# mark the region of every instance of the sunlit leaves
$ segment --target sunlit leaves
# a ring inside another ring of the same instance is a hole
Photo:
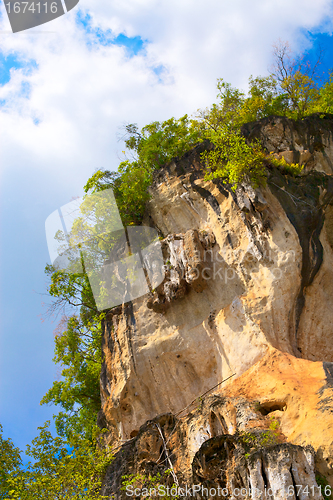
[[[19,449],[15,447],[11,439],[4,439],[2,435],[3,428],[0,423],[0,499],[3,500],[9,498],[9,493],[12,489],[10,478],[16,478],[20,471],[20,467],[22,466],[22,463]]]
[[[48,428],[50,422],[46,422],[44,426],[38,428],[40,433],[27,448],[26,454],[32,458],[34,462],[30,462],[16,474],[12,474],[8,476],[9,493],[8,500],[74,500],[95,500],[104,498],[100,495],[101,482],[105,469],[113,458],[105,452],[96,447],[97,430],[95,429],[91,440],[76,434],[68,440],[61,437],[53,437]]]
[[[231,129],[226,126],[221,126],[218,130],[209,131],[207,135],[210,140],[215,146],[214,150],[202,152],[202,158],[205,165],[206,163],[206,180],[217,178],[222,178],[225,182],[230,183],[234,191],[240,183],[245,182],[255,187],[264,184],[266,179],[265,156],[261,148],[258,144],[248,145],[242,135],[238,132]]]
[[[125,127],[125,143],[127,147],[135,156],[134,160],[125,160],[120,163],[116,174],[106,171],[98,171],[90,178],[85,187],[85,193],[93,193],[108,187],[113,189],[116,199],[119,212],[124,226],[141,224],[145,206],[149,198],[148,189],[152,182],[154,171],[175,157],[182,155],[201,140],[202,134],[198,121],[189,119],[186,114],[179,119],[171,118],[163,122],[153,122],[142,128],[140,132],[135,124],[130,124]]]
[[[61,373],[62,379],[54,382],[51,388],[42,399],[41,404],[52,403],[59,406],[63,409],[55,418],[58,433],[69,437],[74,433],[81,433],[89,436],[96,420],[96,415],[100,408],[99,377],[101,366],[101,318],[95,317],[85,318],[77,316],[63,318],[63,323],[55,337],[55,355],[53,361],[61,364],[62,369]]]

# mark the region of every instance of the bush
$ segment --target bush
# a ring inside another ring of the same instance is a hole
[[[274,166],[281,169],[283,173],[290,174],[288,175],[296,176],[301,174],[303,170],[303,166],[298,163],[293,163],[289,164],[285,159],[283,156],[281,159],[274,157],[270,152],[269,158],[269,162]]]
[[[215,148],[211,151],[206,151],[201,155],[202,159],[205,164],[205,180],[220,178],[225,182],[231,184],[233,191],[237,188],[239,184],[244,182],[250,184],[254,187],[266,184],[266,171],[265,164],[266,156],[258,143],[252,145],[248,145],[244,137],[238,132],[226,126],[222,126],[215,131],[210,131],[206,134],[208,139],[214,144]]]
[[[255,451],[263,447],[272,446],[278,444],[279,440],[280,430],[280,425],[278,421],[273,417],[270,422],[269,429],[259,434],[255,433],[241,431],[240,438],[242,442],[245,446],[247,450]],[[250,455],[250,453],[246,453],[245,456],[247,459]]]
[[[176,491],[177,488],[175,483],[170,484],[171,470],[167,469],[162,473],[158,472],[155,476],[140,474],[131,474],[122,476],[122,483],[121,490],[126,492],[126,496],[132,496],[135,489],[141,490],[141,499],[152,500],[160,495],[166,500],[177,500],[180,496],[172,494],[172,490]]]

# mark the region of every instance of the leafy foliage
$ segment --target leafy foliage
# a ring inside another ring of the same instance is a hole
[[[249,96],[244,101],[240,114],[240,123],[242,124],[262,119],[266,116],[275,115],[283,115],[286,113],[287,105],[287,100],[284,94],[279,93],[276,80],[274,78],[272,74],[266,77],[260,77],[253,78],[252,75],[249,79]]]
[[[81,308],[86,316],[90,310],[91,314],[96,314],[97,310],[87,275],[84,273],[74,273],[63,270],[57,270],[51,265],[47,265],[45,268],[45,273],[50,279],[50,284],[48,288],[49,295],[55,299],[50,309],[50,313],[61,310],[65,310],[67,305],[71,308]]]
[[[277,82],[272,75],[265,77],[258,77],[254,78],[250,75],[249,82],[249,92],[247,96],[237,88],[233,88],[230,83],[225,82],[222,78],[218,79],[217,85],[219,102],[208,109],[199,113],[199,118],[204,122],[206,130],[212,128],[216,130],[225,125],[234,130],[239,130],[242,125],[249,122],[258,120],[266,116],[273,115],[285,115],[287,106],[286,97],[280,93],[277,87]]]
[[[189,148],[197,143],[200,139],[200,133],[197,122],[189,119],[187,115],[185,115],[179,119],[171,118],[161,123],[157,121],[149,124],[143,127],[139,134],[137,126],[132,124],[125,127],[127,133],[129,137],[125,139],[125,144],[129,150],[135,151],[139,164],[146,165],[150,168],[158,169],[174,157],[183,155]]]
[[[22,462],[20,453],[19,449],[15,447],[11,439],[4,439],[2,433],[3,429],[0,423],[0,499],[3,500],[7,498],[11,489],[10,478],[16,478],[19,473]]]
[[[246,143],[245,139],[239,132],[231,130],[225,126],[221,126],[218,130],[210,131],[207,136],[215,146],[214,150],[202,152],[202,158],[206,165],[206,174],[205,179],[208,180],[216,178],[221,178],[232,185],[234,191],[240,183],[245,182],[249,183],[255,187],[265,183],[266,174],[265,163],[265,156],[259,144],[255,144],[250,146]]]
[[[61,406],[63,410],[55,418],[58,435],[70,438],[77,433],[90,437],[96,421],[96,415],[100,408],[99,378],[101,366],[101,329],[100,320],[95,317],[86,320],[74,315],[69,318],[63,317],[58,333],[55,338],[55,356],[52,360],[56,363],[61,363],[64,367],[61,372],[62,380],[56,381],[43,398],[41,404],[51,403]],[[63,331],[61,327],[64,323],[66,325]]]
[[[297,163],[288,163],[285,159],[284,157],[280,158],[276,158],[270,153],[269,157],[269,161],[271,165],[278,167],[284,173],[286,173],[293,176],[296,176],[301,174],[304,166]]]
[[[250,76],[248,95],[221,79],[217,81],[218,103],[213,104],[210,109],[201,110],[198,115],[199,120],[204,128],[216,130],[226,125],[235,130],[239,130],[243,124],[272,115],[284,116],[295,119],[300,119],[315,113],[333,113],[333,72],[329,73],[322,85],[319,72],[322,54],[318,55],[317,61],[312,65],[303,57],[293,58],[288,42],[280,42],[274,46],[273,58],[274,62],[270,75],[264,77],[260,76],[256,77]]]
[[[142,128],[140,133],[136,124],[130,124],[125,127],[125,145],[134,156],[133,162],[128,159],[121,162],[116,173],[99,170],[90,178],[85,186],[85,192],[91,194],[112,187],[116,199],[119,212],[124,226],[139,225],[142,221],[145,205],[149,198],[148,189],[152,182],[153,172],[174,157],[182,155],[197,143],[201,136],[200,128],[195,120],[189,120],[189,116],[185,115],[179,119],[172,118],[163,122],[153,122]]]
[[[240,434],[240,438],[243,443],[248,450],[255,451],[262,447],[272,446],[273,445],[278,444],[279,440],[280,432],[280,425],[278,421],[273,417],[270,421],[269,428],[268,430],[259,434],[256,434],[249,432],[242,431]],[[250,454],[246,452],[245,456],[248,458]]]
[[[101,367],[101,322],[103,317],[97,311],[87,275],[78,273],[72,273],[62,270],[55,270],[52,266],[48,265],[45,270],[50,279],[49,294],[56,299],[52,307],[52,311],[60,308],[66,313],[66,306],[70,308],[71,315],[64,314],[55,333],[55,354],[53,361],[62,365],[62,380],[54,382],[52,387],[42,399],[41,404],[53,404],[61,406],[63,410],[55,418],[57,430],[60,435],[69,437],[74,433],[80,432],[91,437],[91,431],[96,421],[96,415],[100,408],[99,383],[99,375]],[[74,309],[79,309],[74,313]]]
[[[84,437],[75,434],[69,441],[59,437],[54,438],[48,429],[49,421],[39,428],[40,434],[32,441],[32,445],[27,445],[27,455],[33,458],[34,462],[29,462],[27,466],[18,473],[10,475],[7,480],[9,486],[8,499],[31,500],[65,500],[80,499],[95,500],[104,498],[100,495],[101,480],[105,470],[112,458],[96,447],[96,433],[93,440],[89,440]]]
[[[175,483],[170,482],[171,476],[171,470],[167,469],[162,473],[157,473],[156,475],[134,474],[126,475],[122,476],[122,483],[121,490],[126,492],[126,496],[133,496],[133,492],[137,489],[141,492],[140,499],[152,500],[158,496],[162,496],[165,500],[178,499],[179,495],[174,493],[178,491]]]

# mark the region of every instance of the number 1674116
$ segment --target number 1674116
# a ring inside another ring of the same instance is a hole
[[[13,13],[18,13],[16,14],[28,12],[37,13],[48,13],[48,8],[50,13],[55,14],[57,11],[57,2],[52,2],[49,6],[48,3],[34,2],[17,2],[13,3],[5,3],[8,14]]]

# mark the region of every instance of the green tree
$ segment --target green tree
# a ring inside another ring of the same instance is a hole
[[[54,404],[61,407],[61,411],[55,417],[57,430],[60,435],[69,437],[73,434],[80,432],[87,436],[91,436],[92,429],[95,424],[97,413],[100,408],[99,385],[99,377],[102,359],[101,350],[101,323],[103,316],[97,311],[88,278],[86,273],[71,273],[65,270],[56,270],[49,264],[46,268],[46,274],[50,277],[49,295],[55,299],[50,308],[51,313],[63,311],[63,316],[55,333],[55,354],[53,361],[62,365],[61,380],[55,381],[50,389],[42,399],[40,404]],[[70,315],[65,313],[69,309]]]
[[[153,172],[175,157],[182,155],[197,144],[202,139],[202,127],[199,122],[185,115],[179,119],[171,118],[163,122],[153,122],[145,126],[139,131],[137,124],[129,124],[125,126],[125,134],[123,138],[127,149],[134,159],[127,159],[121,162],[116,173],[107,171],[98,170],[88,181],[84,188],[87,195],[112,187],[116,199],[119,212],[124,226],[141,224],[145,206],[149,198],[148,189],[152,182]]]
[[[221,78],[217,80],[217,88],[218,90],[217,97],[220,102],[212,104],[211,108],[207,108],[203,110],[199,110],[197,117],[199,121],[199,128],[201,132],[201,138],[203,131],[211,130],[216,131],[225,126],[234,129],[239,129],[240,125],[240,115],[245,99],[245,94],[238,89],[231,86],[232,85]]]
[[[47,292],[54,299],[48,310],[49,314],[51,315],[58,311],[65,311],[68,307],[72,310],[75,308],[80,309],[85,316],[89,315],[89,311],[93,315],[98,313],[95,303],[88,277],[85,272],[70,272],[70,270],[57,269],[51,265],[47,265],[45,268],[45,274],[50,278],[50,283]]]
[[[73,314],[70,318],[64,316],[58,327],[58,331],[55,337],[55,354],[53,361],[61,364],[63,368],[61,373],[62,379],[54,382],[52,386],[43,398],[40,404],[54,404],[63,408],[55,417],[57,431],[60,436],[65,436],[69,439],[76,434],[80,434],[90,438],[96,423],[97,414],[100,408],[100,396],[99,379],[101,367],[101,317],[91,317],[87,319]]]
[[[11,439],[4,439],[2,434],[3,430],[1,423],[0,426],[0,499],[3,500],[8,498],[11,488],[11,484],[10,480],[11,478],[15,479],[19,473],[22,465],[21,455],[19,449],[15,447]]]
[[[285,115],[288,105],[286,95],[279,92],[277,82],[272,75],[265,77],[249,77],[249,90],[248,95],[233,87],[222,79],[218,79],[217,84],[218,93],[217,96],[219,102],[214,104],[209,108],[199,111],[197,116],[199,121],[198,127],[201,133],[201,137],[206,134],[204,131],[214,130],[215,132],[226,126],[230,130],[239,131],[242,125],[249,122],[258,120],[266,116],[273,115]]]
[[[304,59],[304,55],[293,59],[289,43],[280,41],[274,46],[273,56],[274,62],[271,75],[275,78],[277,83],[276,87],[280,95],[282,95],[287,103],[285,110],[285,115],[291,118],[299,119],[309,114],[313,113],[313,109],[319,104],[320,98],[318,69],[321,63],[322,55],[321,50],[314,65]]]
[[[312,106],[311,111],[315,113],[333,113],[333,72],[329,72],[329,78],[324,85],[320,88],[319,93],[319,98],[316,103]]]
[[[125,144],[128,149],[136,153],[138,163],[142,166],[145,165],[150,170],[158,169],[173,158],[182,155],[197,143],[200,139],[200,132],[197,121],[193,119],[189,119],[187,114],[178,119],[171,118],[161,123],[157,121],[151,123],[143,127],[139,133],[136,124],[131,124],[126,126]]]
[[[100,495],[100,491],[103,474],[112,457],[96,446],[96,431],[91,440],[76,434],[68,440],[58,437],[54,438],[48,429],[50,423],[46,422],[44,426],[38,428],[40,433],[27,448],[26,454],[35,461],[30,462],[16,474],[10,474],[7,479],[9,490],[7,500],[69,500],[78,499],[95,500],[105,498]]]
[[[239,124],[242,125],[249,122],[259,120],[267,116],[274,115],[285,115],[288,103],[284,94],[280,94],[277,87],[277,82],[271,74],[270,76],[264,77],[249,78],[249,95],[243,102],[242,106],[239,113]]]

